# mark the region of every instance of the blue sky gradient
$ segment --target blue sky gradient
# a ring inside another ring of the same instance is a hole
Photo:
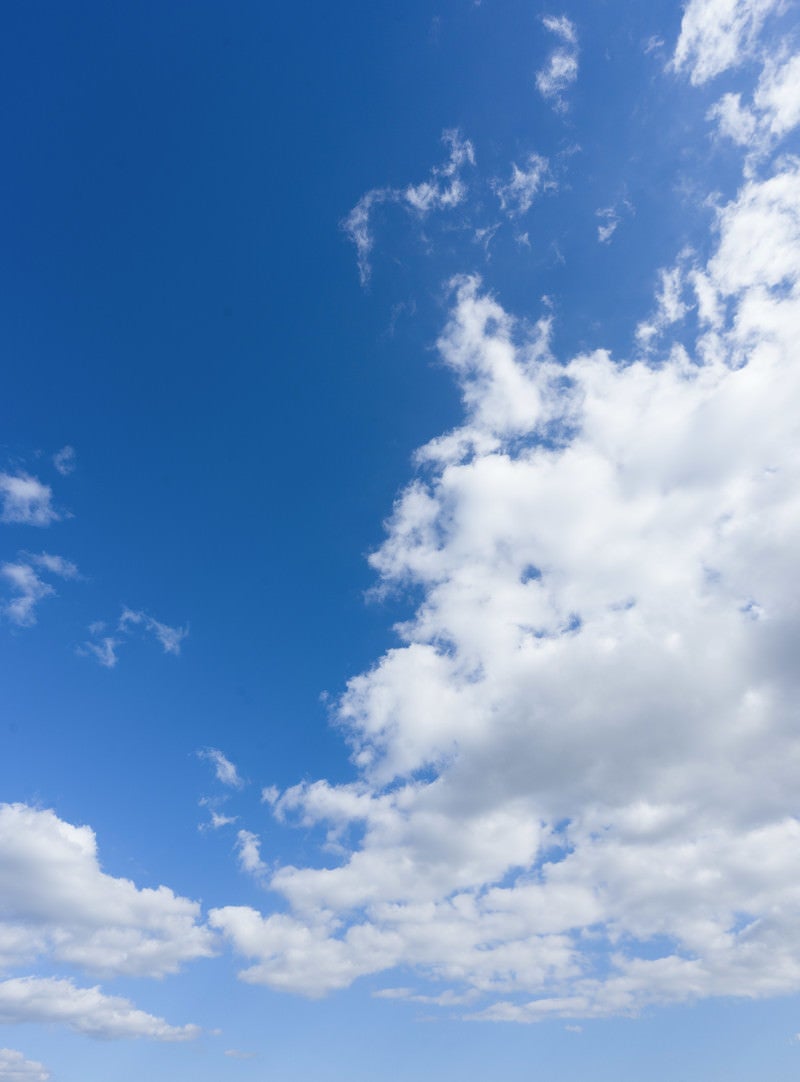
[[[391,10],[358,1],[347,6],[7,4],[0,50],[2,172],[0,516],[0,1080],[320,1079],[522,1079],[777,1082],[797,1077],[800,910],[794,897],[797,607],[791,596],[798,534],[796,333],[800,318],[800,70],[796,5],[775,0],[619,0],[558,6],[454,0]]]

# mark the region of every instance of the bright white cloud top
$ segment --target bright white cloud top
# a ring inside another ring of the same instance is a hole
[[[788,584],[800,541],[798,458],[800,383],[795,344],[800,318],[800,168],[789,158],[762,177],[752,177],[717,215],[715,248],[705,262],[687,252],[664,274],[655,315],[642,335],[649,352],[621,363],[600,350],[561,361],[551,354],[547,315],[531,330],[511,316],[474,276],[453,282],[454,302],[438,350],[462,388],[465,422],[419,450],[423,475],[401,494],[373,564],[386,588],[416,586],[424,600],[399,631],[404,642],[351,682],[338,708],[360,775],[353,784],[303,783],[274,802],[278,817],[327,826],[331,839],[357,838],[338,866],[278,868],[270,882],[290,911],[265,917],[247,907],[212,911],[211,921],[251,963],[243,979],[315,995],[348,985],[360,975],[409,966],[438,985],[443,1004],[465,998],[478,1018],[519,1020],[628,1013],[646,1005],[717,995],[763,996],[800,989],[796,790],[800,745],[792,720],[797,700],[798,608]],[[698,71],[719,70],[719,45],[696,32],[694,51],[715,50]]]

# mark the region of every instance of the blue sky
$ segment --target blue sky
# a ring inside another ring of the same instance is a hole
[[[794,354],[800,317],[800,65],[796,6],[789,0],[529,4],[451,0],[435,5],[274,8],[262,5],[8,5],[0,49],[3,217],[0,323],[5,392],[0,399],[0,1082],[130,1080],[550,1079],[606,1082],[795,1079],[800,1055],[797,739],[798,374]]]

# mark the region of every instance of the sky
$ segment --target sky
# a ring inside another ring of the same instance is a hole
[[[10,2],[0,42],[2,236],[0,294],[0,1081],[369,1082],[484,1082],[789,1082],[800,1070],[800,730],[798,723],[800,448],[800,25],[794,0],[587,0],[561,5],[491,0],[331,5]]]

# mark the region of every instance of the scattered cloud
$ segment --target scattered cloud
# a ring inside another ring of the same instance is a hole
[[[80,655],[93,657],[102,666],[110,669],[115,667],[119,660],[119,650],[125,643],[134,628],[140,628],[155,638],[165,653],[176,656],[180,655],[182,642],[189,634],[188,627],[172,627],[157,620],[145,612],[124,608],[113,632],[107,632],[107,626],[104,621],[96,621],[88,627],[90,638],[82,643],[77,650]]]
[[[244,782],[238,773],[236,766],[219,750],[211,747],[198,750],[197,756],[201,759],[212,764],[217,780],[223,784],[232,788],[239,789],[243,788]]]
[[[233,1059],[244,1060],[250,1060],[256,1058],[256,1053],[243,1051],[236,1049],[227,1049],[223,1054]]]
[[[6,473],[0,473],[0,521],[10,524],[18,524],[41,527],[45,527],[62,517],[52,506],[52,489],[37,478],[24,473],[13,475]]]
[[[597,238],[599,243],[609,244],[621,221],[624,212],[633,214],[633,208],[629,200],[625,199],[620,203],[616,203],[606,207],[600,208],[595,212],[600,221],[597,228]]]
[[[124,608],[118,624],[119,632],[126,633],[133,627],[140,627],[153,635],[162,647],[164,652],[175,655],[180,655],[182,641],[187,637],[189,632],[187,627],[182,628],[172,627],[161,622],[144,612]]]
[[[475,164],[474,146],[456,128],[443,131],[442,140],[449,151],[446,161],[432,169],[429,178],[421,183],[400,188],[385,187],[373,189],[364,195],[341,223],[342,228],[355,246],[360,280],[362,285],[367,285],[371,275],[371,255],[374,245],[372,219],[375,208],[384,204],[399,204],[423,218],[435,210],[448,210],[458,205],[465,199],[467,187],[460,174],[464,168]]]
[[[708,119],[716,122],[718,134],[748,149],[748,165],[750,169],[761,158],[769,154],[783,138],[800,124],[800,53],[790,56],[780,55],[768,59],[761,74],[750,105],[743,105],[741,93],[727,93],[708,111]]]
[[[213,955],[213,935],[199,923],[199,904],[178,896],[166,887],[138,889],[130,880],[109,876],[100,869],[94,832],[87,826],[78,827],[58,818],[54,812],[19,804],[1,804],[0,809],[0,970],[23,965],[44,956],[100,976],[160,976],[176,972],[186,961]]]
[[[200,1031],[196,1025],[174,1026],[157,1017],[138,1009],[128,999],[104,994],[98,987],[89,988],[77,987],[71,980],[52,978],[22,977],[0,981],[0,1023],[14,1025],[25,1023],[61,1024],[81,1034],[103,1039],[144,1038],[159,1041],[184,1041],[196,1037]]]
[[[578,78],[578,57],[579,53],[577,34],[574,24],[565,16],[558,17],[544,16],[542,22],[546,29],[560,38],[563,44],[551,52],[545,66],[536,73],[536,85],[541,95],[550,102],[555,110],[562,113],[567,111],[568,106],[564,94]]]
[[[75,470],[77,463],[77,458],[75,449],[70,445],[64,445],[53,457],[53,463],[58,473],[64,476],[71,474]]]
[[[35,554],[22,553],[15,562],[7,562],[0,565],[0,578],[5,581],[14,596],[2,605],[2,612],[10,622],[20,627],[32,627],[37,621],[36,606],[44,599],[56,594],[55,588],[41,577],[38,572],[42,571],[66,580],[74,580],[80,576],[76,565],[63,557],[47,553]]]
[[[267,916],[246,905],[212,909],[209,919],[246,961],[242,980],[316,996],[399,966],[416,975],[408,996],[469,997],[469,1017],[524,1022],[633,1013],[647,1005],[719,995],[768,996],[800,989],[800,907],[796,887],[796,780],[800,741],[792,721],[799,691],[796,658],[800,618],[790,590],[800,538],[797,461],[800,372],[795,362],[800,303],[800,163],[786,157],[766,177],[747,177],[735,197],[718,208],[709,258],[686,252],[660,274],[647,355],[618,361],[602,350],[563,359],[551,353],[549,311],[533,326],[516,319],[473,277],[460,277],[438,350],[462,392],[464,422],[426,445],[417,457],[426,470],[401,493],[372,565],[386,588],[410,587],[421,600],[412,618],[398,626],[399,643],[349,683],[336,715],[352,746],[355,782],[310,781],[268,798],[278,819],[326,829],[342,846],[341,859],[324,867],[280,865],[266,879],[287,909]],[[692,310],[678,341],[666,332]]]
[[[548,160],[532,152],[528,157],[522,169],[512,162],[511,176],[505,184],[497,180],[493,181],[492,186],[500,202],[501,208],[511,217],[518,217],[527,213],[536,197],[543,191],[555,189],[556,185],[551,174]]]
[[[267,867],[261,859],[260,852],[260,840],[256,834],[246,830],[238,830],[236,846],[241,870],[259,879],[263,878],[268,871]]]
[[[783,0],[690,0],[684,11],[679,38],[672,61],[672,67],[679,72],[688,70],[692,85],[701,85],[730,68],[738,66],[753,53],[758,34],[767,16],[783,8]]]
[[[51,1076],[43,1064],[36,1061],[27,1060],[21,1052],[5,1048],[0,1048],[0,1082],[48,1082]]]

